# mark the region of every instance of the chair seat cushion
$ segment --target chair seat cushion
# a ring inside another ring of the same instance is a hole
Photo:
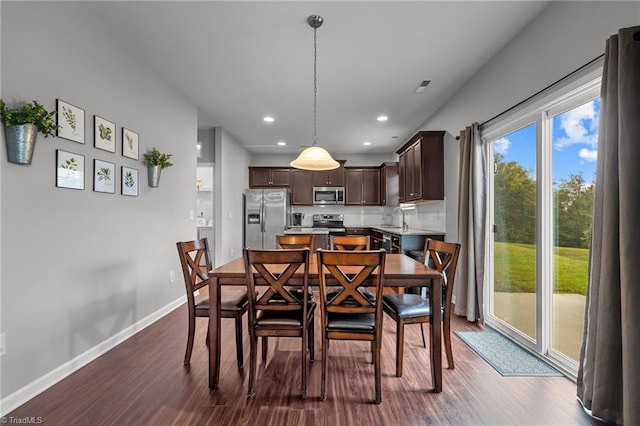
[[[201,313],[207,312],[206,316],[208,316],[209,306],[209,300],[210,299],[206,298],[204,299],[199,301],[194,305],[196,313],[200,312]]]
[[[345,330],[368,331],[374,330],[375,320],[374,314],[343,314],[327,313],[327,330]]]
[[[220,305],[222,310],[229,310],[242,309],[248,302],[246,290],[223,290],[221,293],[221,303]]]
[[[383,295],[383,305],[386,310],[392,310],[399,318],[406,318],[430,315],[431,311],[430,303],[428,299],[415,294],[408,294],[387,294]]]
[[[258,311],[256,318],[256,325],[259,327],[298,327],[302,326],[302,310],[298,310],[294,311]],[[316,305],[315,303],[308,303],[308,318],[312,318]]]

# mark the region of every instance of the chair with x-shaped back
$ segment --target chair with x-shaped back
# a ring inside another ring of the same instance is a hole
[[[244,248],[243,252],[249,301],[250,359],[250,371],[248,389],[248,396],[253,397],[256,373],[258,336],[262,336],[262,359],[266,360],[267,337],[301,337],[302,398],[306,399],[307,377],[306,351],[308,346],[310,360],[314,360],[314,334],[313,330],[315,303],[307,297],[299,296],[308,293],[309,275],[309,248],[293,249],[261,250]],[[290,281],[301,267],[302,269],[302,291],[294,292],[290,290]],[[259,295],[256,288],[257,284],[262,286],[266,284],[266,290]]]
[[[327,399],[326,385],[328,370],[328,343],[330,339],[339,340],[359,340],[372,342],[375,380],[375,403],[380,404],[382,399],[380,361],[383,311],[381,303],[384,278],[385,250],[367,251],[328,251],[320,249],[317,253],[321,304],[322,350],[323,355],[322,364],[321,399]],[[371,284],[375,290],[375,298],[367,297],[362,290]]]
[[[212,268],[209,249],[208,240],[204,238],[199,240],[176,243],[181,264],[186,288],[188,315],[188,338],[184,361],[185,366],[190,364],[195,332],[195,317],[209,317],[209,298],[200,298],[197,302],[195,292],[208,286],[210,281],[208,273]],[[239,369],[243,368],[243,352],[242,315],[247,311],[248,302],[245,290],[224,290],[221,294],[220,312],[222,318],[235,318],[236,348],[237,365]],[[207,331],[206,343],[209,344],[209,332]]]
[[[424,248],[424,261],[426,265],[435,268],[439,272],[443,273],[443,282],[442,289],[443,293],[441,310],[442,310],[443,338],[449,369],[454,369],[454,364],[451,343],[451,317],[453,288],[456,268],[461,245],[456,243],[427,239]],[[410,324],[419,323],[423,334],[423,344],[426,348],[423,325],[430,322],[431,311],[430,298],[417,294],[398,294],[388,293],[383,296],[383,311],[396,321],[396,376],[401,378],[403,366],[404,324]]]

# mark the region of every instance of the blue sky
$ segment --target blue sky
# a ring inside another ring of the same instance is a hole
[[[571,110],[553,117],[553,171],[554,181],[558,182],[561,178],[568,178],[570,174],[578,174],[580,171],[588,184],[595,179],[597,140],[600,105],[600,100],[596,99]],[[505,161],[517,161],[535,177],[535,168],[536,154],[535,145],[536,141],[535,136],[536,125],[535,123],[510,134],[494,142],[494,152],[503,154]]]

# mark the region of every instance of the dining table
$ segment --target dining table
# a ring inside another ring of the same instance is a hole
[[[209,300],[210,306],[209,329],[209,388],[214,389],[218,387],[220,371],[221,329],[221,314],[220,310],[221,290],[223,286],[246,286],[246,278],[244,260],[240,257],[209,271]],[[404,254],[386,254],[385,259],[383,283],[385,288],[424,287],[430,287],[429,296],[431,306],[442,306],[442,283],[443,277],[441,273]],[[431,309],[430,326],[430,358],[433,392],[438,393],[442,391],[442,360],[441,345],[442,309]],[[319,274],[316,255],[311,255],[309,262],[309,286],[319,287]],[[288,285],[302,285],[302,266],[288,282]],[[377,272],[368,281],[373,285]],[[261,282],[256,274],[256,284],[260,286]]]

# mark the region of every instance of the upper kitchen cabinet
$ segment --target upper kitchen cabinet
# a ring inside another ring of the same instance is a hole
[[[420,131],[415,135],[396,152],[399,156],[399,202],[410,202],[430,200],[444,200],[444,131]]]
[[[291,187],[292,205],[313,205],[313,174],[316,173],[311,171],[298,169],[291,169]]]
[[[346,167],[345,170],[346,183],[345,188],[345,205],[380,205],[380,168],[376,167]]]
[[[345,171],[344,166],[345,160],[336,160],[340,163],[340,167],[336,169],[327,171],[313,171],[313,186],[318,187],[336,186],[340,187],[345,186]]]
[[[386,162],[381,165],[380,170],[380,204],[384,206],[397,206],[399,203],[399,187],[398,162]]]
[[[290,168],[286,167],[249,167],[249,184],[250,188],[266,188],[289,187],[291,183]]]

